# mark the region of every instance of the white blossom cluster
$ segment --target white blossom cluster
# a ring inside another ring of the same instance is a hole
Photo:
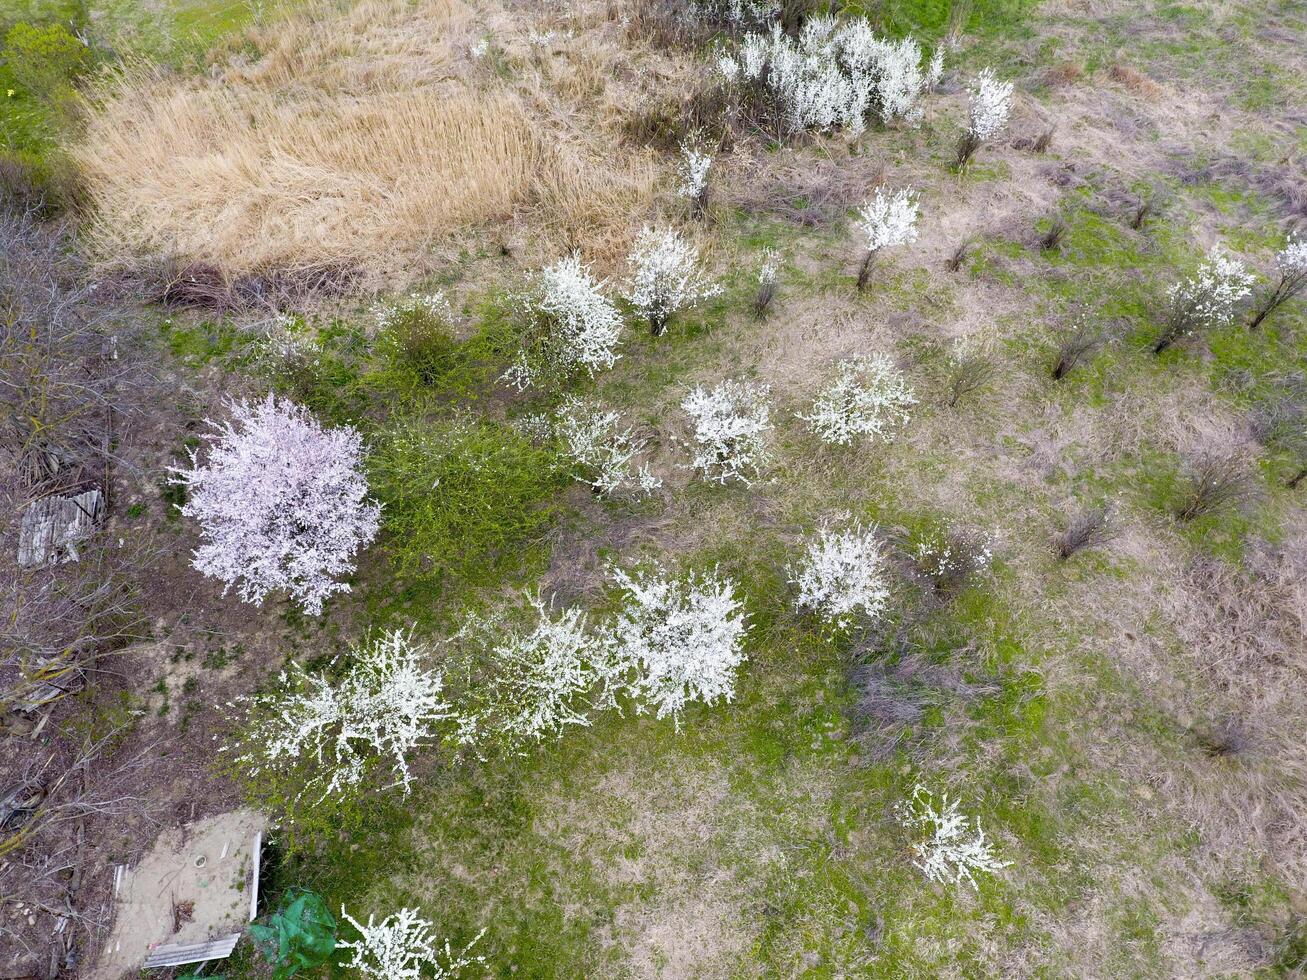
[[[772,430],[768,401],[769,387],[743,381],[727,380],[710,389],[700,386],[691,391],[680,404],[694,424],[695,457],[690,465],[706,478],[723,484],[733,479],[749,484],[770,460],[766,434]]]
[[[1276,254],[1275,259],[1277,270],[1286,279],[1302,276],[1307,276],[1307,239],[1290,237],[1283,248]]]
[[[309,336],[300,318],[279,312],[271,321],[255,346],[256,354],[283,366],[296,361],[311,360],[322,353],[322,346],[315,337]]]
[[[349,591],[349,586],[337,579],[353,571],[355,553],[378,533],[380,506],[368,498],[368,487],[361,467],[362,440],[353,428],[326,429],[305,408],[271,394],[262,403],[230,402],[232,420],[219,424],[208,422],[217,432],[206,437],[210,447],[207,460],[202,466],[192,450],[189,468],[169,468],[174,482],[186,487],[188,498],[180,512],[199,521],[203,543],[194,551],[193,567],[237,590],[243,600],[259,605],[271,591],[284,589],[312,615],[320,615],[324,601],[333,593]]]
[[[679,185],[676,192],[682,196],[701,206],[706,198],[708,174],[712,164],[712,157],[686,140],[680,146],[681,157],[678,164]]]
[[[810,610],[841,630],[852,624],[856,615],[873,621],[885,610],[890,594],[887,579],[887,558],[874,528],[866,529],[856,522],[843,531],[821,530],[817,539],[811,542],[791,581],[799,590],[797,608]]]
[[[236,760],[250,765],[252,774],[301,759],[311,759],[324,771],[311,781],[324,784],[323,798],[360,783],[374,757],[386,757],[406,794],[412,784],[407,755],[436,734],[439,723],[457,719],[457,713],[445,697],[443,675],[424,668],[431,651],[402,630],[395,630],[354,649],[355,664],[337,685],[297,667],[280,676],[282,690],[242,701],[250,707],[253,722]]]
[[[603,293],[604,283],[595,279],[576,253],[543,268],[535,278],[531,291],[521,300],[531,333],[518,358],[505,374],[504,379],[521,390],[540,382],[543,373],[571,373],[582,369],[592,376],[599,370],[611,367],[619,357],[615,350],[621,339],[622,322],[619,310]]]
[[[1168,292],[1172,321],[1181,333],[1189,333],[1200,327],[1220,327],[1231,321],[1237,302],[1249,294],[1255,278],[1237,258],[1229,257],[1219,245],[1213,247],[1195,275],[1173,285]]]
[[[470,616],[455,640],[475,645],[483,652],[487,677],[485,688],[478,693],[475,724],[481,736],[490,735],[512,746],[559,736],[570,726],[589,726],[592,710],[611,705],[621,685],[620,671],[609,643],[588,631],[585,613],[573,608],[556,613],[533,595],[528,601],[535,621],[530,628],[520,627],[500,616]]]
[[[620,494],[648,495],[661,486],[661,480],[649,471],[648,464],[635,462],[646,446],[646,442],[633,437],[629,428],[619,428],[620,416],[616,411],[606,411],[592,402],[572,396],[566,399],[555,415],[553,427],[563,444],[565,453],[580,469],[579,479],[589,485],[603,498]]]
[[[764,25],[776,18],[781,12],[780,0],[695,0],[693,5],[686,10],[692,16],[714,22],[728,24],[735,27]]]
[[[719,699],[732,700],[736,668],[744,661],[743,641],[747,627],[747,615],[735,593],[735,584],[715,572],[692,575],[685,581],[667,577],[659,566],[649,572],[632,574],[614,568],[613,578],[625,592],[625,603],[609,628],[613,647],[619,660],[629,665],[634,674],[629,688],[637,700],[654,708],[659,719],[671,714],[678,726],[680,713],[689,702],[700,701],[710,705]]]
[[[757,281],[760,286],[774,286],[778,280],[780,257],[775,249],[767,248],[762,252],[761,261],[757,275]]]
[[[863,18],[842,21],[827,15],[807,19],[797,39],[791,38],[775,23],[769,34],[750,33],[744,37],[736,53],[718,55],[717,70],[727,83],[747,82],[761,85],[779,104],[792,131],[843,129],[855,136],[863,131],[872,115],[887,123],[900,117],[914,122],[922,115],[919,100],[929,83],[919,45],[911,38],[894,41],[878,37]]]
[[[842,361],[837,366],[835,380],[817,395],[809,415],[799,414],[825,443],[847,446],[859,438],[891,438],[893,429],[910,418],[909,408],[917,402],[905,376],[885,354],[862,355]]]
[[[427,294],[411,293],[405,298],[396,302],[379,304],[375,309],[374,314],[378,330],[384,331],[392,326],[402,318],[416,314],[422,314],[451,324],[455,318],[451,305],[442,291]]]
[[[468,955],[471,949],[484,933],[480,934],[460,953],[454,954],[447,939],[441,946],[434,932],[433,923],[423,917],[418,909],[403,908],[379,922],[370,914],[366,926],[350,916],[342,905],[341,914],[361,935],[357,940],[337,942],[338,948],[352,951],[352,958],[344,964],[346,969],[358,971],[361,975],[389,980],[416,980],[433,977],[437,980],[452,980],[466,967],[484,962],[484,957]]]
[[[639,234],[628,257],[631,273],[627,299],[640,315],[647,319],[653,334],[657,336],[663,333],[671,316],[721,292],[722,288],[709,280],[700,272],[698,250],[674,230],[656,230],[645,226]]]
[[[928,64],[925,80],[925,92],[933,92],[942,80],[944,64],[944,48],[942,44],[936,47]]]
[[[987,142],[1000,133],[1006,125],[1011,111],[1011,103],[1014,86],[1012,82],[999,82],[991,69],[986,68],[979,73],[969,88],[970,99],[968,132],[977,143]]]
[[[859,209],[857,226],[864,236],[867,251],[874,254],[884,249],[902,246],[916,241],[918,234],[916,225],[919,217],[919,204],[917,192],[911,188],[899,189],[888,193],[878,186],[872,199],[864,203]]]
[[[934,795],[918,784],[910,799],[898,805],[898,816],[902,826],[924,836],[911,846],[916,857],[913,863],[932,881],[956,884],[965,881],[978,889],[975,873],[993,873],[1010,866],[1011,862],[1000,861],[995,854],[991,843],[986,837],[977,818],[973,821],[958,812],[958,804],[943,793],[937,808]]]

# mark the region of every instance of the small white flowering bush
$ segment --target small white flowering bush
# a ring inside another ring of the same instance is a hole
[[[768,34],[746,34],[735,53],[718,55],[717,71],[727,84],[749,86],[763,107],[772,109],[791,133],[811,129],[827,132],[839,127],[854,136],[862,132],[871,118],[887,123],[902,118],[914,123],[922,115],[919,100],[929,84],[919,45],[910,38],[895,41],[877,37],[863,17],[842,21],[829,16],[808,17],[797,39],[787,36],[776,23]]]
[[[748,382],[727,380],[713,388],[696,387],[682,402],[682,408],[692,419],[695,457],[690,465],[706,478],[723,484],[734,479],[749,485],[771,458],[766,436],[772,429],[768,401],[769,387]]]
[[[662,336],[672,315],[721,293],[722,288],[705,277],[699,269],[698,250],[674,230],[656,230],[645,226],[639,234],[628,258],[631,271],[627,299],[638,313],[647,320],[652,336]]]
[[[405,319],[417,316],[431,318],[448,323],[453,322],[454,313],[451,305],[443,292],[439,291],[427,294],[413,292],[395,302],[377,304],[373,312],[378,332],[382,332],[392,328]]]
[[[614,568],[612,578],[623,591],[623,606],[609,627],[612,645],[619,663],[627,665],[632,677],[629,688],[640,707],[652,707],[659,719],[671,715],[679,726],[680,715],[687,704],[697,701],[708,704],[733,698],[736,670],[745,658],[743,642],[747,629],[747,615],[735,594],[736,584],[714,572],[691,575],[683,580],[669,578],[659,566],[649,572],[628,573]]]
[[[874,528],[866,529],[856,522],[843,531],[821,530],[816,540],[812,541],[790,580],[798,589],[797,607],[811,611],[840,630],[849,627],[857,617],[875,621],[885,609],[890,595],[887,579],[887,557]]]
[[[1196,274],[1170,286],[1167,295],[1167,315],[1163,328],[1153,345],[1153,353],[1160,353],[1180,340],[1201,330],[1219,328],[1233,321],[1236,304],[1250,293],[1254,278],[1240,260],[1227,255],[1218,244],[1211,249]]]
[[[932,586],[938,595],[947,596],[957,591],[973,577],[989,569],[993,559],[991,539],[982,533],[954,529],[927,531],[918,537],[912,555],[918,570]]]
[[[535,596],[527,596],[526,624],[515,610],[502,610],[492,617],[470,616],[454,641],[470,648],[472,670],[481,677],[470,694],[471,713],[475,713],[478,737],[492,737],[510,747],[557,738],[570,726],[588,726],[593,712],[612,705],[623,680],[607,636],[590,633],[585,614],[576,608],[556,612]]]
[[[891,438],[894,430],[910,418],[909,409],[917,400],[904,375],[887,355],[877,353],[844,360],[837,365],[835,380],[817,394],[810,414],[798,414],[824,442],[836,445],[848,445],[859,439]]]
[[[368,485],[362,470],[362,439],[352,427],[330,429],[322,427],[305,408],[270,394],[262,403],[230,402],[231,420],[220,424],[208,422],[217,432],[206,437],[210,449],[203,465],[192,450],[189,468],[170,468],[173,482],[185,487],[187,499],[180,513],[199,522],[203,543],[195,550],[192,565],[206,576],[220,579],[227,590],[235,586],[242,599],[260,605],[270,592],[284,590],[310,614],[320,615],[324,601],[333,594],[350,590],[339,578],[353,571],[355,553],[377,536],[380,507],[368,497]]]
[[[595,279],[576,253],[546,267],[537,274],[527,295],[519,299],[524,345],[516,360],[503,377],[519,390],[548,381],[565,380],[581,372],[593,376],[598,370],[610,368],[620,356],[615,352],[621,338],[622,320],[616,306],[603,294],[604,283]]]
[[[958,803],[944,793],[937,804],[933,794],[918,784],[909,799],[898,806],[898,816],[902,825],[920,838],[911,846],[915,857],[913,862],[931,881],[956,884],[965,881],[978,890],[975,873],[996,873],[1012,864],[998,859],[977,818],[973,820],[959,813]]]
[[[570,396],[557,411],[552,427],[562,444],[564,453],[577,467],[577,479],[589,485],[601,497],[621,495],[646,496],[661,486],[661,480],[650,472],[646,462],[635,462],[646,446],[646,441],[634,439],[629,428],[621,428],[619,413],[604,410],[593,402]]]
[[[1283,248],[1275,256],[1277,279],[1274,287],[1259,298],[1249,325],[1250,329],[1257,329],[1266,318],[1285,303],[1307,290],[1307,239],[1290,237]]]
[[[874,262],[884,250],[899,247],[916,241],[918,234],[916,225],[919,217],[919,206],[917,194],[912,188],[901,189],[886,193],[883,188],[877,188],[874,197],[862,205],[858,212],[856,227],[861,234],[866,252],[859,273],[857,283],[859,290],[865,288]]]
[[[678,166],[679,185],[676,192],[690,201],[695,214],[702,214],[707,205],[708,197],[708,174],[712,164],[712,157],[686,140],[680,146],[681,157]]]
[[[406,794],[413,780],[407,763],[409,753],[435,736],[442,722],[457,721],[458,714],[445,697],[443,675],[425,667],[431,651],[398,629],[353,649],[354,665],[338,684],[295,667],[279,676],[280,690],[235,702],[247,710],[249,724],[236,747],[235,759],[254,778],[264,771],[307,764],[318,771],[311,774],[308,785],[323,785],[323,798],[342,793],[360,783],[374,762],[385,758]]]
[[[1014,85],[1010,82],[999,82],[991,69],[987,68],[980,72],[969,88],[970,98],[968,128],[960,140],[957,153],[956,165],[959,170],[964,169],[980,146],[996,137],[1006,127],[1010,113]]]
[[[403,908],[379,922],[370,914],[366,926],[350,916],[342,905],[341,916],[359,932],[359,939],[338,941],[338,948],[352,951],[352,956],[345,964],[346,969],[358,971],[361,975],[389,980],[420,980],[433,977],[437,980],[449,980],[456,977],[467,967],[485,962],[483,957],[468,955],[471,949],[484,933],[480,934],[460,953],[454,954],[447,939],[442,945],[435,935],[433,923],[423,918],[419,909]]]

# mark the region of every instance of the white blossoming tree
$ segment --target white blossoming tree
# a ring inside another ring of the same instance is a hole
[[[721,287],[707,279],[699,269],[698,250],[674,230],[656,230],[646,226],[638,235],[628,259],[631,270],[627,299],[635,310],[647,320],[652,336],[662,336],[672,316],[720,293]]]
[[[874,264],[884,250],[900,247],[916,241],[918,234],[916,226],[919,216],[918,194],[912,189],[901,189],[886,193],[883,188],[877,188],[874,197],[859,208],[856,226],[863,238],[866,251],[857,277],[857,286],[860,291],[865,288]]]
[[[999,81],[990,68],[981,71],[970,86],[969,124],[959,143],[955,165],[960,170],[965,169],[978,149],[998,135],[1006,127],[1011,110],[1013,83]]]
[[[1307,290],[1307,239],[1291,237],[1276,255],[1276,278],[1274,286],[1258,298],[1249,325],[1249,329],[1257,329],[1264,320],[1284,304]]]
[[[1240,260],[1227,255],[1218,244],[1211,249],[1195,274],[1171,286],[1167,294],[1167,310],[1165,323],[1151,349],[1158,355],[1180,340],[1204,329],[1214,329],[1228,324],[1233,320],[1236,304],[1250,293],[1254,278]]]
[[[689,200],[693,214],[700,217],[707,207],[709,190],[708,176],[712,163],[711,156],[688,141],[683,141],[680,146],[681,157],[678,166],[678,183],[677,194]]]
[[[380,506],[368,498],[368,486],[362,470],[362,440],[354,428],[325,429],[305,408],[270,394],[266,400],[252,404],[243,401],[230,403],[232,419],[221,424],[209,423],[217,432],[206,437],[210,448],[204,464],[192,450],[189,468],[171,468],[172,480],[186,489],[187,499],[180,513],[199,521],[202,543],[194,552],[194,568],[235,588],[243,600],[260,605],[270,592],[284,590],[310,614],[320,615],[324,601],[333,594],[350,590],[339,578],[353,572],[356,553],[378,534]]]
[[[727,380],[712,388],[695,387],[680,404],[693,423],[694,457],[691,466],[708,479],[724,484],[734,479],[749,485],[771,459],[767,436],[771,429],[768,386],[741,381]]]
[[[295,667],[281,676],[280,690],[236,702],[246,708],[249,722],[236,747],[235,762],[246,767],[248,775],[303,765],[312,768],[308,784],[323,786],[323,797],[344,793],[361,782],[372,766],[381,759],[387,759],[398,784],[408,793],[412,779],[407,759],[413,750],[437,736],[444,722],[458,723],[459,714],[445,697],[443,675],[427,668],[431,650],[398,629],[352,649],[353,666],[338,684]]]
[[[920,836],[911,846],[915,857],[913,863],[932,881],[957,884],[965,881],[978,890],[975,873],[996,873],[1012,864],[998,859],[977,818],[971,820],[959,812],[958,803],[944,794],[937,805],[934,795],[918,784],[911,797],[898,806],[898,817],[903,827]]]
[[[468,699],[477,718],[479,737],[490,737],[512,749],[526,743],[538,743],[561,736],[570,726],[589,726],[593,712],[612,706],[625,681],[607,634],[588,631],[586,615],[576,608],[556,611],[536,596],[528,596],[526,609],[503,608],[490,617],[471,615],[454,641],[463,646],[475,679]]]
[[[472,948],[484,933],[480,934],[459,953],[454,954],[447,939],[442,945],[435,935],[433,923],[423,918],[419,909],[403,908],[379,922],[370,914],[366,926],[350,916],[342,905],[341,916],[360,933],[358,939],[338,941],[337,948],[352,951],[352,956],[345,964],[346,969],[354,970],[363,976],[391,980],[420,980],[433,977],[437,980],[452,980],[466,968],[484,962],[484,957],[469,955]]]
[[[841,129],[856,137],[872,118],[888,123],[901,118],[913,123],[921,117],[920,99],[930,81],[922,63],[923,53],[914,39],[890,40],[877,36],[864,18],[837,19],[826,15],[807,18],[797,38],[790,37],[775,23],[769,34],[747,33],[735,53],[718,55],[717,70],[724,83],[757,94],[759,106],[778,108],[782,125],[791,132]]]
[[[848,445],[859,439],[891,439],[895,429],[910,418],[909,410],[917,401],[903,374],[888,356],[878,353],[843,360],[836,366],[836,379],[819,392],[809,414],[799,414],[799,418],[807,422],[823,441],[835,445]]]
[[[622,320],[617,307],[603,294],[604,283],[595,279],[578,254],[573,254],[545,267],[535,277],[527,294],[519,300],[523,347],[503,378],[520,390],[552,381],[564,381],[582,372],[592,376],[600,370],[610,368],[619,356],[616,351],[621,338]]]
[[[623,592],[623,606],[610,626],[612,645],[619,662],[627,665],[632,677],[629,688],[640,706],[654,709],[658,718],[671,715],[678,726],[681,713],[692,701],[709,704],[733,698],[736,670],[745,658],[743,643],[747,629],[747,615],[735,593],[735,583],[713,572],[692,575],[680,580],[668,577],[661,567],[655,566],[652,571],[631,573],[615,568],[611,576]]]
[[[857,521],[843,531],[822,529],[816,539],[812,541],[790,580],[798,589],[797,607],[810,611],[838,629],[847,629],[858,618],[873,622],[885,610],[890,594],[887,578],[887,557],[874,528],[866,529]]]
[[[607,411],[591,401],[569,396],[558,410],[553,421],[553,429],[563,444],[563,451],[577,467],[577,479],[589,485],[601,498],[621,495],[646,496],[661,486],[661,480],[650,472],[647,462],[635,462],[646,447],[646,441],[634,438],[630,429],[620,427],[620,415],[614,411]]]

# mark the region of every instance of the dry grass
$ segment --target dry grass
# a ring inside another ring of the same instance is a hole
[[[596,127],[557,107],[557,96],[540,90],[542,75],[526,69],[514,83],[501,80],[468,53],[468,44],[485,28],[459,0],[372,0],[342,14],[320,10],[289,19],[250,39],[263,56],[252,64],[235,57],[218,77],[191,81],[141,66],[105,82],[97,93],[85,141],[76,151],[94,213],[92,238],[99,254],[122,264],[147,258],[210,264],[230,276],[349,266],[368,284],[409,280],[424,271],[434,249],[464,228],[520,216],[552,251],[580,246],[603,261],[622,249],[647,206],[656,177],[647,157],[602,145]]]

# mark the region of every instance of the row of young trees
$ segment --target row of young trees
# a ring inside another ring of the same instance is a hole
[[[241,702],[248,723],[229,750],[251,775],[287,765],[310,774],[305,786],[325,797],[351,793],[379,768],[406,793],[412,786],[411,756],[432,743],[462,757],[520,750],[593,723],[597,713],[626,707],[680,723],[688,705],[731,700],[744,654],[749,620],[738,584],[713,570],[678,576],[658,567],[610,570],[616,609],[596,620],[580,609],[557,609],[538,595],[465,620],[461,631],[437,644],[394,630],[353,648],[344,674],[334,677],[292,668],[272,691]],[[263,403],[233,403],[231,420],[215,425],[207,457],[173,473],[190,491],[182,512],[198,520],[204,537],[195,565],[255,603],[282,589],[313,614],[346,585],[357,554],[377,535],[381,510],[368,496],[361,437],[352,428],[325,429],[303,408],[270,396]],[[716,71],[739,99],[770,107],[789,131],[842,129],[856,135],[871,121],[915,120],[942,70],[941,50],[925,63],[916,42],[880,40],[861,22],[813,17],[795,39],[780,32],[747,35],[735,52],[720,54]],[[522,347],[502,379],[515,388],[555,391],[616,364],[623,325],[622,310],[576,253],[541,269],[514,303]],[[820,529],[789,572],[796,606],[836,631],[873,622],[887,612],[893,599],[892,554],[877,529],[854,524]],[[680,404],[692,423],[691,467],[708,480],[750,484],[768,464],[771,419],[767,387],[734,379],[693,389]],[[887,356],[873,353],[842,361],[801,420],[833,446],[892,436],[917,401],[905,377]],[[599,496],[652,493],[661,483],[643,459],[646,443],[597,402],[568,395],[554,412],[532,423],[560,444]],[[674,229],[644,228],[633,243],[624,300],[658,338],[676,315],[723,292],[704,272],[697,248]],[[897,815],[915,834],[915,863],[930,880],[976,883],[975,874],[1003,869],[982,829],[953,803],[918,786]],[[404,909],[380,923],[362,924],[352,966],[370,975],[401,977],[473,962],[440,950],[418,910]],[[1196,275],[1173,286],[1161,350],[1195,330],[1228,321],[1254,281],[1241,264],[1214,251]],[[855,225],[865,250],[856,280],[861,291],[886,253],[916,241],[921,199],[913,188],[878,188],[858,210]],[[986,70],[970,86],[969,122],[956,151],[959,170],[1006,127],[1014,88]],[[942,537],[919,540],[911,557],[924,578],[942,593],[989,565],[989,543]],[[1258,302],[1253,327],[1302,290],[1307,282],[1307,246],[1292,240],[1277,257],[1279,283]],[[688,143],[683,146],[678,191],[699,215],[706,209],[712,156]],[[768,252],[761,262],[755,311],[764,315],[776,296],[780,259]],[[449,323],[455,316],[444,295],[410,298]]]

